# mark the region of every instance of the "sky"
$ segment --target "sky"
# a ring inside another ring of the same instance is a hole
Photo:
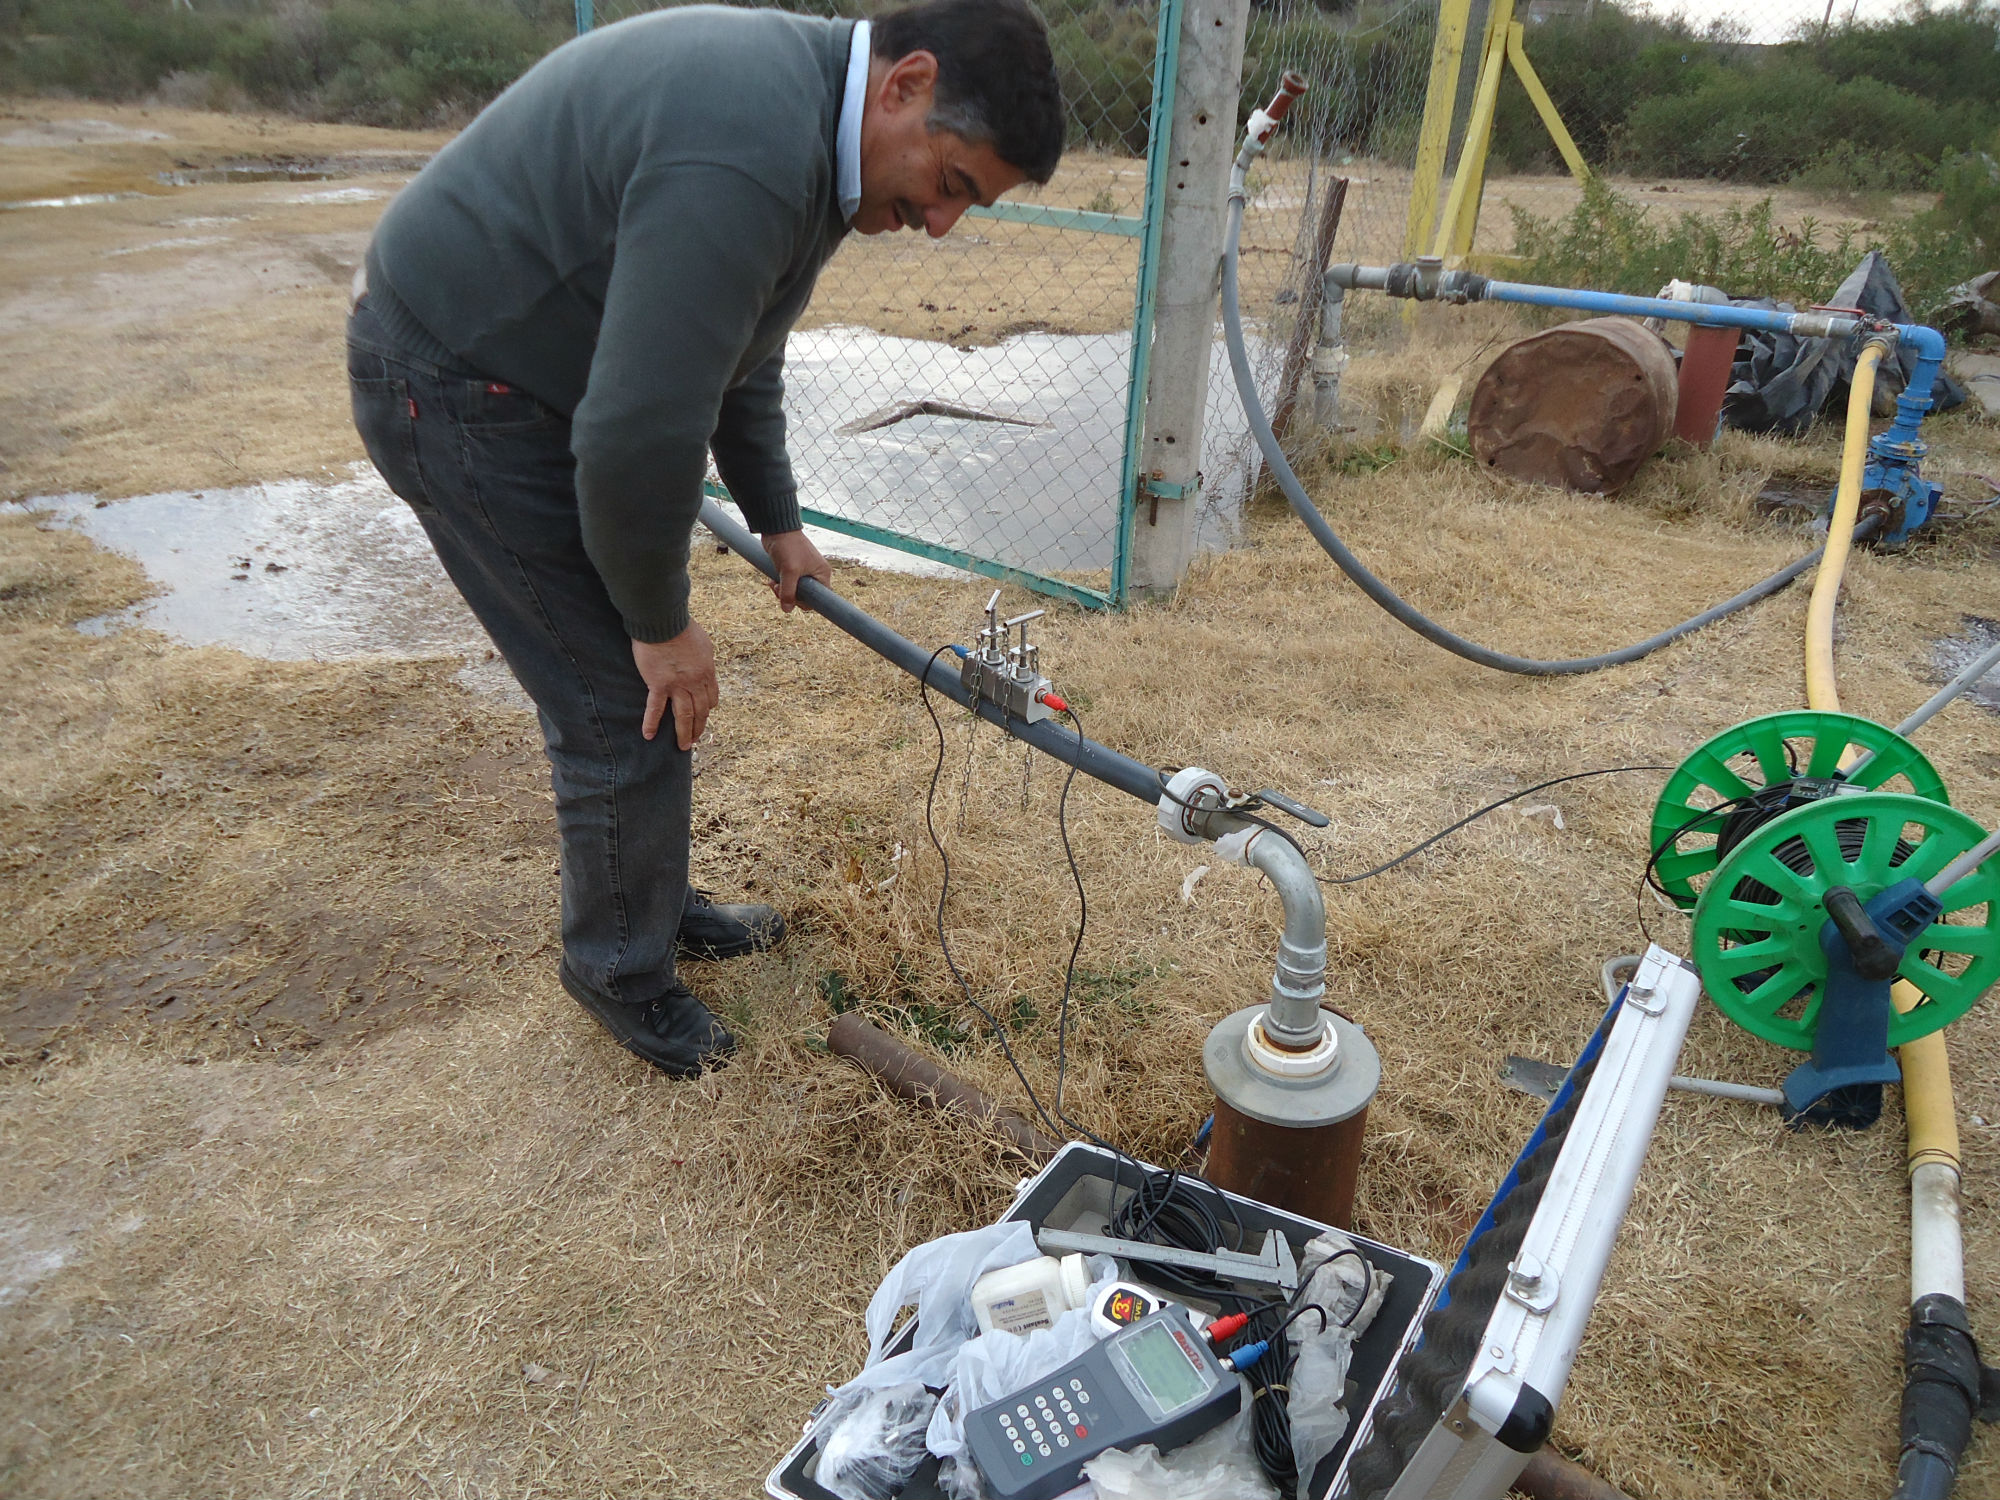
[[[1799,19],[1819,23],[1826,14],[1826,0],[1651,0],[1650,9],[1663,15],[1678,11],[1700,24],[1714,18],[1731,18],[1746,23],[1754,40],[1778,40],[1786,36]],[[1887,19],[1901,8],[1900,0],[1834,0],[1834,18],[1837,24],[1852,12],[1857,20]]]

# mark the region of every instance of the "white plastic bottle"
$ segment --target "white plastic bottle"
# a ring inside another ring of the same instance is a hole
[[[1063,1312],[1087,1305],[1090,1295],[1090,1275],[1082,1254],[1072,1254],[1059,1259],[1048,1256],[987,1273],[973,1285],[970,1302],[982,1334],[997,1330],[1020,1334],[1051,1326]]]

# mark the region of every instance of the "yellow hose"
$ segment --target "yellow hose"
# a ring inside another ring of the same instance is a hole
[[[1857,359],[1848,406],[1840,476],[1824,556],[1817,572],[1808,610],[1805,662],[1808,705],[1814,711],[1841,712],[1834,665],[1833,627],[1837,601],[1858,515],[1876,375],[1885,347],[1872,340]],[[1959,1144],[1948,1059],[1942,1032],[1935,1032],[1899,1048],[1908,1134],[1908,1160],[1911,1171],[1929,1161],[1959,1168]],[[1924,998],[1909,982],[1898,980],[1892,988],[1892,1000],[1899,1012],[1908,1012]],[[1862,753],[1850,749],[1847,760]]]
[[[1840,712],[1833,653],[1833,626],[1838,597],[1851,547],[1852,532],[1857,524],[1877,369],[1884,351],[1882,344],[1872,341],[1861,352],[1852,378],[1839,480],[1824,552],[1809,601],[1806,635],[1805,665],[1808,706],[1815,711]]]

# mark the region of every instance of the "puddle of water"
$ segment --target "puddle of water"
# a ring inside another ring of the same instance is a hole
[[[181,167],[156,174],[156,181],[179,187],[213,184],[325,181],[373,173],[416,173],[429,159],[427,155],[404,152],[362,152],[319,159],[251,158],[198,167]]]
[[[1966,629],[1962,634],[1937,640],[1932,647],[1932,664],[1943,681],[1949,681],[1970,666],[1976,657],[1992,649],[2000,640],[2000,620],[1965,616]],[[1960,701],[1976,704],[1991,713],[2000,714],[2000,668],[1996,668],[1962,694]]]
[[[110,193],[80,194],[48,198],[0,202],[0,210],[20,210],[92,205],[149,196],[135,191],[120,191]]]
[[[807,504],[1007,562],[1064,571],[1109,567],[1121,454],[1128,338],[1025,335],[993,348],[964,351],[850,328],[795,334],[789,343],[787,411],[794,464]],[[196,645],[222,645],[271,659],[333,659],[377,655],[461,658],[468,686],[519,698],[519,690],[437,562],[419,522],[367,464],[332,484],[300,480],[100,502],[87,495],[43,497],[29,506],[140,562],[162,591],[156,598],[77,627],[97,635],[139,625]],[[1205,506],[1198,540],[1209,547],[1227,545],[1245,477],[1240,411],[1231,403],[1211,410],[1205,442]],[[807,529],[828,557],[924,576],[967,576],[945,565],[817,528]],[[912,416],[860,434],[841,430],[844,421],[909,402]],[[963,410],[1017,419],[999,422],[958,415]],[[1228,379],[1219,345],[1214,380]]]
[[[78,119],[40,122],[0,135],[0,147],[19,148],[52,147],[160,141],[172,138],[161,131],[123,126],[102,120]]]
[[[173,237],[145,243],[140,245],[116,248],[103,252],[109,259],[163,249],[197,247],[228,243],[227,236],[210,235]]]
[[[344,188],[314,191],[293,195],[282,200],[289,203],[300,204],[320,202],[361,202],[387,198],[389,194],[383,190],[361,187]]]
[[[319,165],[259,163],[227,164],[203,168],[184,168],[155,173],[155,180],[167,185],[181,187],[225,183],[289,182],[326,180],[344,174]]]
[[[81,623],[79,630],[102,635],[138,624],[192,645],[224,645],[273,660],[336,659],[373,655],[462,657],[473,668],[486,668],[489,643],[440,567],[416,518],[371,470],[359,465],[355,478],[340,482],[282,481],[239,489],[173,492],[103,503],[79,494],[29,501],[30,507],[72,525],[96,542],[139,561],[164,592],[125,611]],[[480,687],[497,687],[491,671],[473,671]]]
[[[79,632],[99,637],[136,626],[155,629],[189,645],[222,645],[271,660],[335,660],[366,656],[460,657],[468,687],[527,702],[443,571],[417,519],[365,463],[347,480],[329,484],[300,480],[100,502],[87,495],[46,496],[29,502],[30,508],[74,527],[101,545],[139,561],[163,592],[128,609],[79,623]],[[814,528],[807,529],[828,556],[928,576],[964,576],[945,566]]]

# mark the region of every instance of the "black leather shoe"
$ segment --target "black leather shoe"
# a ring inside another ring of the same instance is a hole
[[[705,959],[726,959],[775,947],[785,937],[785,924],[775,908],[766,905],[715,903],[704,893],[690,888],[685,899],[677,946],[683,955]]]
[[[676,1079],[695,1078],[707,1068],[722,1066],[737,1047],[736,1039],[703,1003],[684,987],[677,984],[652,1002],[633,1003],[610,1000],[585,987],[564,964],[559,971],[564,989],[600,1022],[625,1048]]]

